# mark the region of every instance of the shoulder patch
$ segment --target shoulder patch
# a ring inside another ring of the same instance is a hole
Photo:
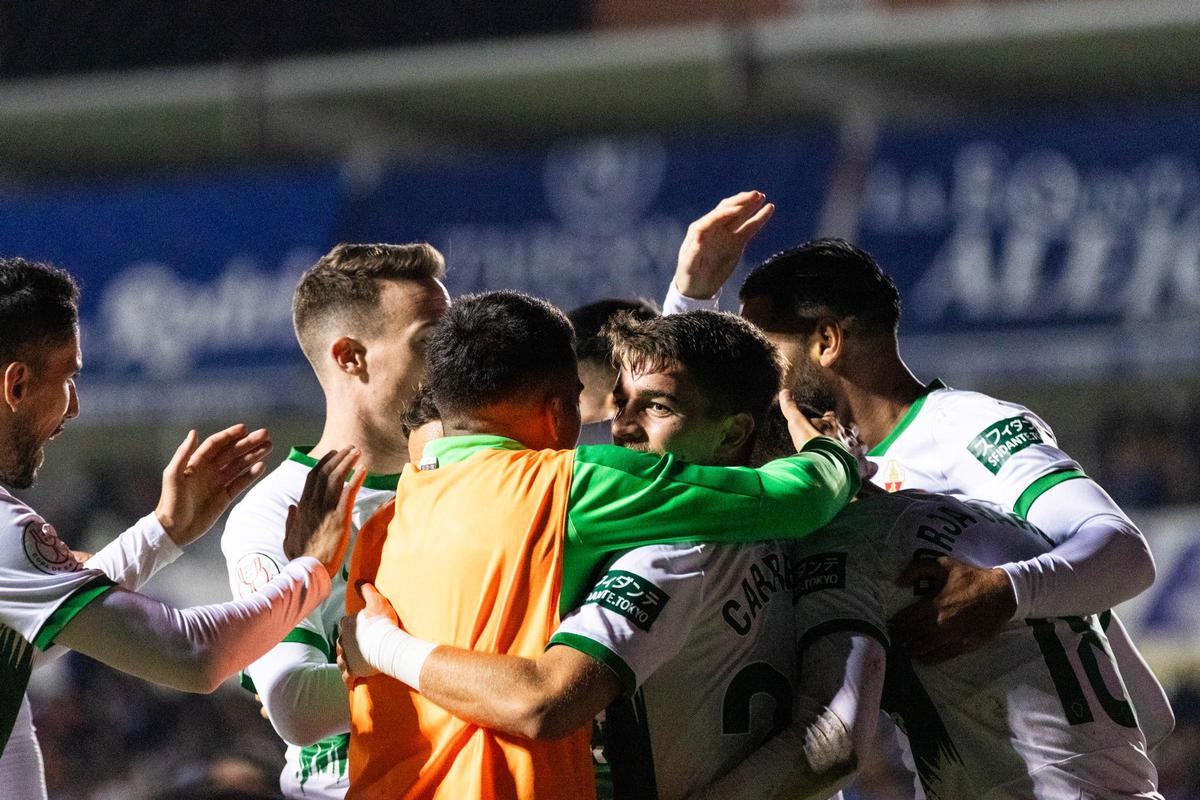
[[[795,578],[793,597],[798,598],[816,591],[827,589],[840,589],[845,587],[846,579],[846,552],[829,552],[811,556],[798,561],[795,566]]]
[[[244,598],[259,590],[281,572],[277,563],[269,556],[263,553],[254,552],[243,555],[237,562],[235,568],[237,577],[238,593],[239,598]]]
[[[1014,416],[994,423],[979,433],[969,444],[967,449],[980,463],[995,476],[1011,456],[1031,445],[1044,442],[1042,434],[1032,420],[1024,416]]]
[[[38,570],[47,574],[59,574],[77,571],[83,568],[66,545],[58,536],[55,530],[49,523],[33,520],[26,525],[23,532],[23,548],[28,560]]]
[[[623,570],[610,570],[595,584],[583,604],[596,604],[627,618],[642,631],[649,631],[670,598],[666,592],[647,579]]]

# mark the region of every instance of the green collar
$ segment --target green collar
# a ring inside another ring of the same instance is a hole
[[[901,419],[885,438],[868,452],[868,456],[875,457],[883,456],[890,447],[916,418],[923,406],[929,394],[937,390],[948,388],[944,382],[936,378],[924,388],[922,393],[909,408]]]
[[[387,474],[381,475],[368,472],[363,484],[364,488],[379,490],[396,491],[400,474]],[[317,460],[309,455],[312,446],[291,447],[287,460],[294,461],[311,468],[317,464]]]
[[[527,450],[526,446],[511,438],[490,434],[473,434],[470,435],[447,436],[433,440],[426,445],[422,454],[422,465],[433,458],[440,465],[457,463],[465,460],[481,450],[489,449],[512,450]]]

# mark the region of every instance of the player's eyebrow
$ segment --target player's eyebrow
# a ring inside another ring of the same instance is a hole
[[[669,392],[651,389],[649,390],[643,390],[636,393],[643,399],[664,399],[676,403],[680,402],[679,398],[675,395]]]

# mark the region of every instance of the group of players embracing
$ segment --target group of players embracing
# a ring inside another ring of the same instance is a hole
[[[565,314],[540,299],[504,290],[448,299],[442,256],[429,245],[339,245],[302,276],[293,301],[297,337],[326,395],[325,427],[316,445],[296,448],[231,511],[222,540],[235,601],[177,612],[130,592],[206,528],[262,468],[267,436],[235,426],[198,447],[192,435],[165,474],[160,508],[96,556],[57,570],[62,587],[42,592],[37,620],[15,572],[30,562],[26,516],[11,523],[0,559],[0,636],[15,632],[33,661],[68,645],[131,673],[184,689],[209,689],[239,666],[288,748],[280,785],[287,798],[830,798],[851,780],[861,798],[1160,798],[1149,753],[1175,724],[1164,692],[1110,609],[1153,583],[1154,563],[1139,529],[1057,444],[1047,424],[1022,406],[915,378],[899,356],[897,287],[868,254],[839,239],[816,240],[774,256],[753,270],[740,289],[741,317],[714,310],[723,285],[774,208],[759,191],[731,196],[689,227],[663,313],[613,314],[585,352]],[[600,384],[614,444],[579,445],[581,377]],[[18,723],[0,759],[0,789],[8,792],[37,742]],[[130,650],[140,625],[164,640],[154,659]],[[51,432],[78,411],[71,382],[68,399]],[[180,676],[197,661],[205,679],[199,687]],[[58,539],[39,517],[39,535]]]

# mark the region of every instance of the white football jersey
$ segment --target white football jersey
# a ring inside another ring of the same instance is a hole
[[[299,502],[308,474],[317,461],[307,455],[307,449],[293,448],[287,460],[257,483],[232,510],[222,536],[221,545],[227,564],[232,592],[235,598],[245,597],[270,581],[288,561],[283,549],[285,527],[288,507]],[[284,797],[323,800],[342,800],[348,787],[348,732],[305,747],[287,745],[280,781]],[[345,612],[345,588],[353,537],[343,568],[333,580],[331,594],[316,610],[285,637],[284,643],[308,645],[320,652],[329,663],[334,663],[338,622]],[[353,513],[353,535],[383,505],[395,497],[396,475],[380,476],[369,474],[358,494]],[[256,664],[250,664],[243,676],[243,685],[252,690]]]
[[[880,467],[872,481],[888,491],[914,489],[990,501],[1024,519],[1039,496],[1063,481],[1086,477],[1077,462],[1060,449],[1049,426],[1027,408],[976,392],[954,390],[935,379],[886,438],[872,449],[867,456]],[[1155,676],[1140,658],[1122,659],[1122,673],[1135,709],[1153,709],[1161,705],[1162,689]],[[1121,625],[1108,630],[1107,615],[1102,619],[1109,636],[1124,638],[1122,652],[1137,653]],[[1065,532],[1046,531],[1055,544],[1060,544]]]
[[[1095,617],[1015,621],[995,639],[977,651],[931,666],[911,662],[902,652],[889,649],[883,707],[907,734],[926,795],[932,800],[964,798],[1156,798],[1156,774],[1105,635]],[[985,566],[1034,557],[1054,547],[1050,539],[1033,525],[995,505],[974,501],[968,504],[950,496],[909,492],[869,496],[849,505],[827,528],[794,544],[797,627],[800,644],[836,630],[860,631],[888,646],[887,620],[914,601],[917,590],[898,587],[894,579],[914,558],[948,556]]]
[[[969,391],[954,390],[935,380],[884,440],[869,451],[868,457],[880,467],[872,481],[890,491],[915,489],[987,500],[1024,517],[1035,499],[1057,483],[1084,475],[1078,463],[1060,450],[1049,426],[1025,407]]]
[[[27,729],[29,716],[20,712],[36,651],[46,651],[68,622],[91,602],[115,585],[102,571],[84,568],[58,536],[55,529],[24,503],[0,486],[0,581],[0,752],[11,734],[29,739],[33,734]],[[23,731],[14,733],[14,725],[22,724]]]
[[[622,696],[605,710],[600,722],[603,751],[597,755],[601,777],[608,762],[615,798],[684,798],[724,774],[790,721],[796,662],[791,580],[782,548],[772,541],[745,545],[651,545],[628,551],[612,562],[583,605],[565,618],[550,643],[573,647],[609,665],[622,681]]]

